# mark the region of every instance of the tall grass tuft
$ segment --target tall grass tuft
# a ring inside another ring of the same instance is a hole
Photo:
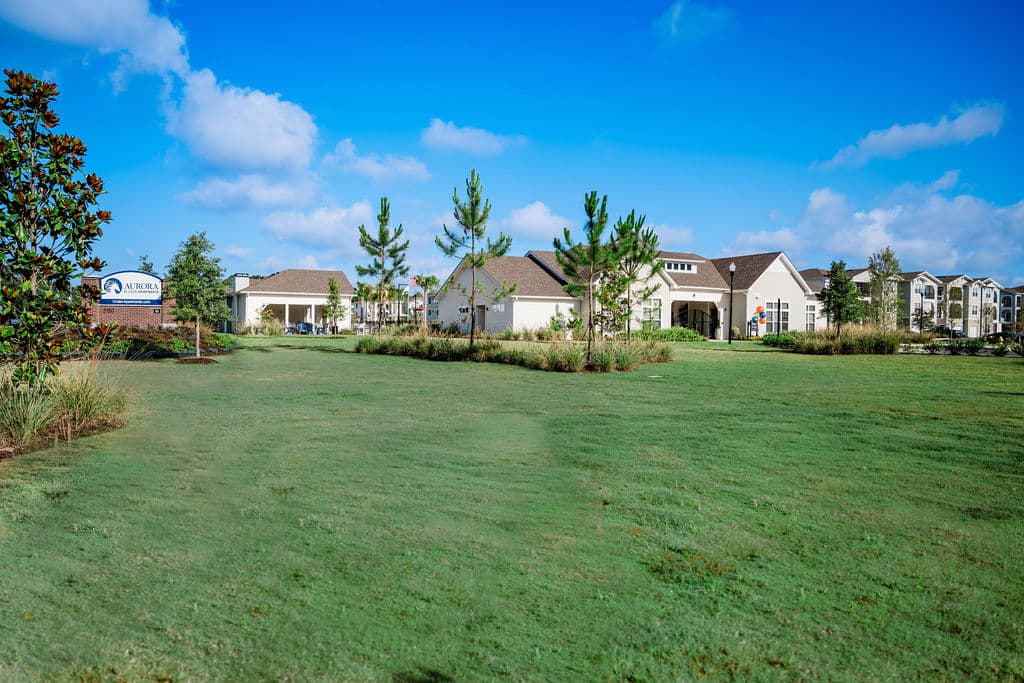
[[[414,337],[363,337],[357,343],[356,352],[367,354],[400,355],[430,360],[486,362],[516,365],[533,369],[563,372],[608,372],[630,370],[647,363],[663,362],[671,359],[671,350],[665,345],[652,342],[629,344],[602,342],[595,344],[591,363],[587,365],[586,348],[582,343],[560,342],[547,344],[503,343],[493,340],[483,340],[471,348],[464,339],[430,337],[421,335]]]
[[[95,373],[95,363],[89,363],[86,370],[71,369],[51,380],[48,385],[52,407],[51,429],[67,440],[74,436],[120,426],[127,401],[125,393],[118,384],[111,380],[101,378]]]
[[[8,372],[0,375],[0,456],[30,449],[43,442],[45,438],[66,439],[120,426],[127,403],[126,395],[117,383],[101,376],[95,371],[96,359],[85,364],[63,363],[61,373],[50,377],[44,382],[28,385],[13,383]]]
[[[53,405],[46,387],[43,383],[24,385],[13,382],[9,375],[0,379],[0,447],[14,450],[34,440],[44,432],[50,424],[53,411]]]
[[[821,355],[896,354],[904,340],[903,332],[889,331],[874,326],[848,326],[838,335],[833,330],[805,331],[791,331],[765,335],[761,338],[762,344],[803,353]]]

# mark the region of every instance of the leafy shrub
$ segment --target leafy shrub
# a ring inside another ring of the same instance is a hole
[[[678,342],[700,342],[705,341],[704,337],[693,329],[682,327],[670,327],[660,329],[646,328],[639,332],[640,339],[647,341]]]
[[[992,351],[993,355],[1000,357],[1003,357],[1007,355],[1010,349],[1009,345],[1005,344],[1000,344],[994,347]]]
[[[155,327],[143,328],[127,327],[115,329],[101,346],[91,351],[105,355],[122,355],[130,358],[156,356],[194,351],[194,328],[180,326],[176,328],[159,328]],[[201,330],[200,344],[204,352],[218,352],[229,348],[234,342],[232,335],[214,332],[206,327]]]
[[[1011,344],[1011,349],[1016,355],[1024,357],[1024,342],[1019,343]]]
[[[971,355],[980,355],[981,351],[985,348],[985,341],[979,338],[964,339],[964,347],[967,353]]]
[[[761,337],[761,342],[766,345],[778,348],[789,349],[795,348],[798,333],[786,331],[787,332],[771,333],[766,334]]]
[[[926,344],[922,347],[924,351],[928,354],[934,354],[942,352],[945,348],[945,345],[933,341]]]

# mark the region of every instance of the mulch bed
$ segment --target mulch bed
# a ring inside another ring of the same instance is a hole
[[[214,359],[206,357],[200,357],[198,358],[194,357],[177,358],[177,364],[191,364],[202,365],[215,364],[219,362]]]

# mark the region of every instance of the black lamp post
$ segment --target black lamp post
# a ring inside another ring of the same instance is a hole
[[[733,320],[734,316],[733,312],[734,294],[734,277],[736,266],[734,262],[729,263],[730,281],[730,295],[729,318],[729,328],[728,343],[731,344],[733,336]]]

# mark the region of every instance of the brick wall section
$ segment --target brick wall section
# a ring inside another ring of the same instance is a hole
[[[175,299],[164,299],[162,306],[105,306],[95,303],[90,306],[90,316],[94,324],[107,323],[115,323],[122,327],[157,327],[177,324],[171,312],[175,304]],[[82,283],[88,285],[99,286],[100,278],[92,276],[82,278]]]

